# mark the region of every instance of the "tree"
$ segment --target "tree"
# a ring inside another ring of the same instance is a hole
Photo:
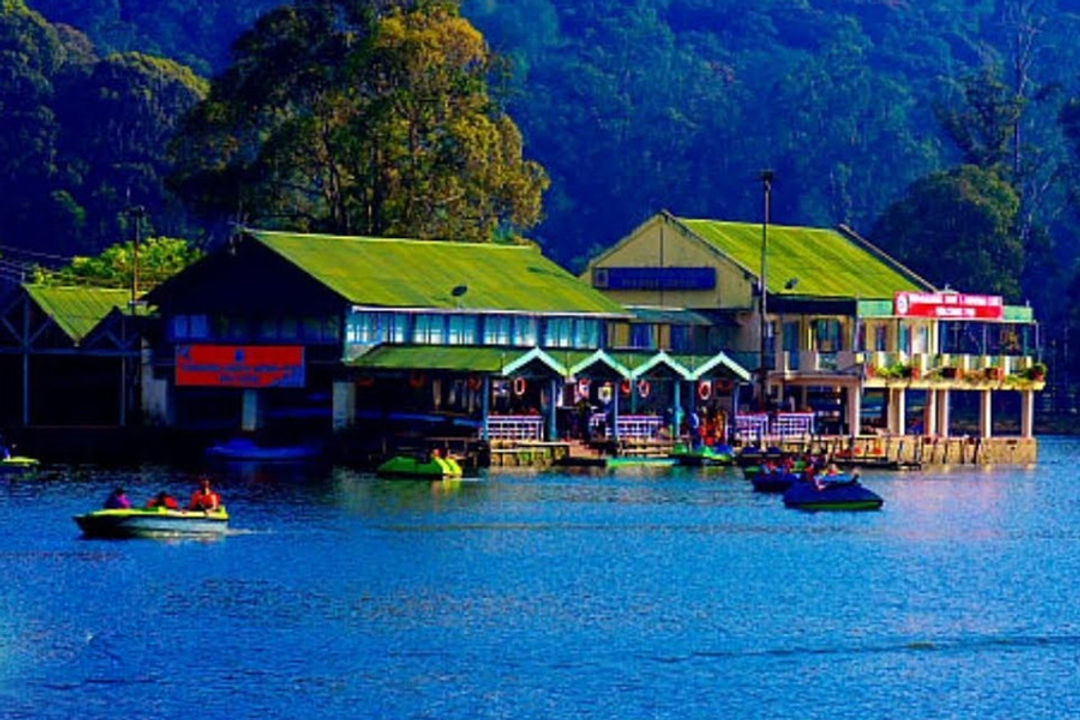
[[[871,239],[939,288],[950,285],[953,289],[1000,294],[1015,303],[1021,300],[1021,274],[1024,264],[1024,249],[1014,230],[1020,200],[1013,188],[993,171],[971,165],[964,165],[951,170],[937,172],[912,184],[906,197],[888,207],[872,230]]]
[[[127,288],[131,286],[134,266],[134,243],[129,241],[112,245],[95,256],[77,256],[67,265],[55,270],[39,268],[35,274],[38,282],[61,285],[89,285],[97,287]],[[140,242],[138,253],[139,291],[146,291],[165,281],[202,257],[203,251],[186,239],[163,237],[151,237]]]
[[[175,145],[178,168],[171,181],[179,194],[207,216],[219,218],[238,212],[254,223],[295,229],[460,240],[483,240],[533,227],[540,220],[541,196],[549,181],[540,165],[523,159],[523,140],[514,122],[490,99],[487,80],[494,60],[481,34],[449,2],[379,3],[372,0],[301,0],[267,14],[235,45],[235,64],[214,80],[209,97],[192,111]]]

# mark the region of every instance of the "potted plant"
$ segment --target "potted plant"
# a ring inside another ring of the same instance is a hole
[[[1047,369],[1046,363],[1039,362],[1035,362],[1031,367],[1027,369],[1025,374],[1028,379],[1037,382],[1041,382],[1045,380]]]
[[[984,369],[985,378],[988,380],[995,381],[1001,380],[1001,367],[988,367]]]

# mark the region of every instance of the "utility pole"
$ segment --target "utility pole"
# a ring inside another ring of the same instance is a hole
[[[768,340],[767,335],[768,324],[767,319],[767,257],[768,227],[770,220],[772,186],[774,175],[773,170],[762,170],[760,176],[762,182],[764,205],[764,214],[762,227],[761,266],[759,282],[760,345],[760,401],[762,410],[767,410],[767,386],[769,370],[766,357]]]
[[[142,220],[146,214],[145,206],[137,205],[128,208],[127,213],[134,221],[134,232],[132,266],[131,293],[131,303],[133,312],[138,295],[139,271],[139,251],[141,240],[141,230]]]

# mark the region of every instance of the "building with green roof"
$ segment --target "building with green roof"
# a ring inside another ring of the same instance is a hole
[[[944,435],[949,433],[948,390],[1019,390],[1023,395],[1022,436],[1032,435],[1033,391],[1042,388],[1036,363],[1037,329],[1029,307],[1007,306],[1001,297],[978,295],[979,288],[964,288],[965,292],[937,288],[847,226],[828,229],[679,217],[665,211],[658,213],[588,263],[582,278],[614,300],[630,308],[651,308],[653,318],[686,312],[711,320],[707,352],[724,351],[757,372],[754,401],[744,398],[742,410],[814,406],[818,432],[853,434],[877,428],[899,434],[914,424]],[[612,348],[676,349],[662,331],[647,335],[631,324],[616,332]],[[891,374],[904,378],[906,388],[916,390],[926,409],[924,419],[913,423]],[[860,406],[862,393],[886,394],[886,418],[864,417]],[[990,435],[990,400],[982,399],[980,433]]]
[[[573,403],[577,377],[559,357],[594,354],[608,345],[612,324],[632,322],[636,314],[546,258],[536,246],[439,242],[394,238],[350,237],[245,229],[229,246],[209,255],[151,292],[147,298],[158,308],[164,332],[156,348],[154,379],[172,399],[169,421],[184,426],[232,426],[256,431],[297,416],[342,429],[361,421],[389,432],[402,425],[438,426],[438,433],[485,433],[489,415],[542,414],[545,438],[558,436],[559,411]],[[712,376],[746,373],[733,361],[709,364]]]
[[[132,305],[130,291],[123,289],[24,283],[0,300],[0,398],[0,423],[12,426],[127,425],[129,415],[138,408],[137,376],[143,321],[147,313],[144,304]]]

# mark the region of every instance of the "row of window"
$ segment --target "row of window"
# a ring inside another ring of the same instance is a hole
[[[172,340],[197,340],[264,341],[302,341],[309,344],[334,343],[340,340],[338,319],[332,316],[314,317],[283,316],[257,319],[235,316],[209,316],[204,314],[174,315],[170,327]]]
[[[384,343],[407,343],[441,345],[503,345],[578,348],[600,348],[602,321],[586,318],[540,318],[524,316],[496,315],[439,314],[435,313],[410,314],[386,312],[352,312],[346,322],[346,343],[350,345],[372,345]]]

